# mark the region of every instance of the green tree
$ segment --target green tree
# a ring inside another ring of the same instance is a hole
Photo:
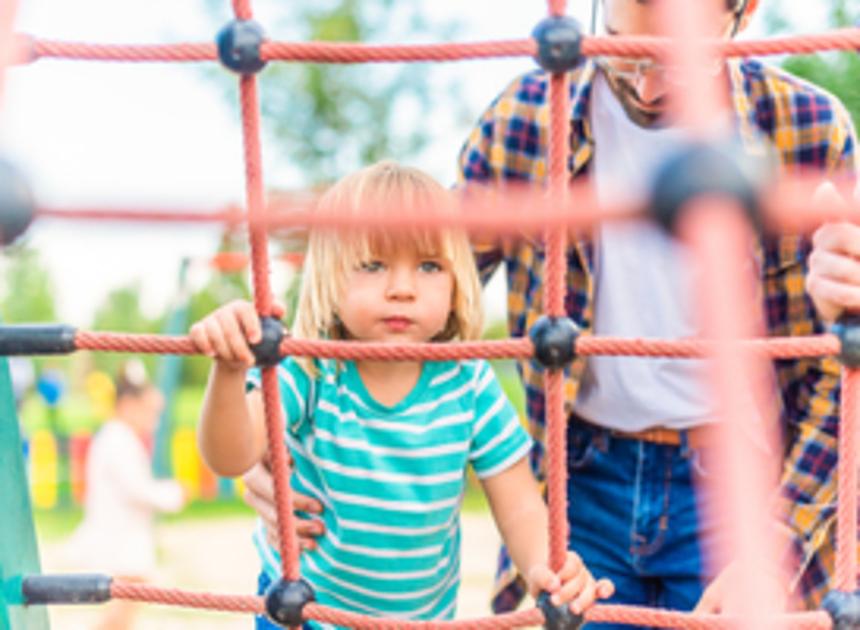
[[[834,94],[843,102],[850,113],[856,125],[860,126],[860,58],[856,52],[828,52],[811,55],[787,57],[782,63],[783,67],[790,72],[822,87]],[[853,26],[860,15],[860,0],[827,0],[821,4],[826,6],[829,26],[833,28],[841,28]],[[783,11],[772,5],[765,15],[767,29],[773,33],[782,33],[791,31],[792,24]]]
[[[413,156],[425,146],[429,133],[425,118],[434,101],[427,88],[428,66],[415,64],[345,65],[271,63],[260,75],[262,113],[265,125],[280,142],[282,154],[304,179],[304,184],[317,184],[330,181],[360,166],[385,157],[405,159]],[[357,42],[382,42],[427,40],[428,33],[435,40],[451,38],[456,29],[456,24],[430,24],[416,2],[396,2],[392,0],[321,0],[314,3],[284,3],[278,10],[279,20],[266,24],[267,36],[281,40]],[[236,103],[235,81],[230,81],[230,101]],[[450,85],[443,93],[456,94]]]
[[[25,245],[16,245],[3,250],[7,263],[3,277],[1,318],[8,323],[56,322],[55,291],[54,284],[49,272],[42,262],[37,251]]]

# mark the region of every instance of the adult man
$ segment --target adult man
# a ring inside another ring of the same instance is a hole
[[[715,412],[701,382],[701,362],[654,359],[605,358],[575,361],[565,385],[569,447],[571,544],[596,574],[614,580],[617,602],[684,609],[721,610],[727,574],[720,574],[702,596],[709,572],[705,562],[720,533],[719,523],[704,521],[693,487],[696,478],[708,472],[706,425]],[[651,225],[639,223],[621,227],[608,225],[573,241],[568,251],[568,314],[584,331],[604,335],[673,338],[697,333],[684,250]],[[590,61],[570,74],[572,178],[590,177],[602,199],[616,201],[620,194],[645,195],[652,168],[676,145],[679,132],[665,124],[667,76],[660,64],[606,58]],[[774,365],[786,443],[779,518],[774,515],[774,528],[796,555],[793,584],[811,606],[821,598],[831,573],[836,426],[838,419],[838,366],[831,360],[796,360]],[[733,61],[713,69],[730,87],[737,135],[751,150],[769,142],[787,170],[819,168],[832,178],[854,173],[854,131],[846,112],[830,95],[755,61]],[[468,182],[521,181],[539,183],[545,179],[547,140],[547,75],[535,71],[515,80],[491,105],[469,137],[460,158],[461,180]],[[810,334],[824,330],[802,288],[809,243],[799,237],[764,238],[755,258],[761,282],[763,319],[770,335]],[[510,334],[524,336],[541,313],[543,251],[538,243],[523,241],[478,250],[479,265],[486,278],[504,262],[507,279]],[[618,35],[650,35],[660,33],[657,3],[640,0],[603,0],[606,31]],[[521,366],[531,430],[537,441],[532,461],[538,476],[542,476],[544,402],[541,376],[529,363]],[[758,0],[719,0],[727,3],[713,34],[729,38],[745,26]],[[504,570],[494,606],[499,611],[513,607],[523,591],[512,572]]]
[[[569,446],[571,543],[595,573],[615,582],[618,602],[689,609],[699,601],[699,611],[720,611],[727,578],[722,574],[701,598],[707,558],[721,530],[718,523],[704,521],[692,484],[705,471],[702,460],[707,424],[714,411],[699,377],[702,364],[661,359],[600,358],[575,362],[566,383]],[[605,226],[573,243],[568,256],[568,314],[583,329],[597,334],[636,337],[681,337],[697,333],[684,250],[652,226],[639,225]],[[591,61],[571,75],[571,177],[590,177],[601,199],[618,200],[619,193],[645,195],[653,167],[675,144],[677,131],[667,126],[664,116],[669,78],[658,64],[606,58]],[[838,367],[832,360],[797,360],[775,364],[787,453],[781,481],[784,520],[773,525],[797,554],[792,583],[811,605],[820,599],[831,573],[835,444],[839,394]],[[729,86],[737,135],[750,150],[769,142],[786,171],[814,168],[831,177],[853,176],[854,132],[848,115],[833,97],[781,72],[753,61],[732,61],[717,69]],[[545,173],[547,76],[539,71],[515,80],[486,111],[461,153],[461,175],[465,181],[488,182],[501,180],[542,181]],[[802,288],[809,243],[798,237],[764,238],[758,255],[765,324],[770,335],[810,334],[823,328]],[[479,252],[479,265],[486,276],[504,261],[509,292],[509,325],[512,336],[525,334],[540,314],[542,251],[535,243],[522,242]],[[643,0],[603,0],[607,33],[622,35],[651,35],[659,32],[659,6]],[[522,368],[533,435],[542,440],[544,408],[540,375],[527,363]],[[746,25],[758,0],[728,0],[714,33],[729,38]],[[495,599],[496,609],[505,609],[517,601],[517,582],[508,580]],[[540,472],[543,453],[537,448],[532,461]]]

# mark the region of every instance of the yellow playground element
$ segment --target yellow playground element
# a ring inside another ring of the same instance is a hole
[[[36,508],[51,509],[57,504],[59,481],[58,477],[59,465],[57,442],[53,434],[47,430],[37,430],[32,436],[30,442],[30,479],[33,503]]]

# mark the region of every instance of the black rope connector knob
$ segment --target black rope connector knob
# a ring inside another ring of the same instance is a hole
[[[0,158],[0,245],[10,245],[21,235],[25,232],[32,221],[35,211],[35,205],[32,193],[23,175],[7,160]]]
[[[547,18],[538,23],[532,31],[532,37],[538,44],[538,53],[535,59],[541,68],[551,73],[559,73],[571,70],[578,66],[584,59],[581,53],[583,34],[583,29],[577,20],[566,16]]]
[[[860,591],[849,592],[835,591],[831,591],[823,598],[822,607],[832,618],[832,630],[860,630]]]
[[[547,630],[579,630],[583,625],[585,620],[583,615],[579,614],[575,614],[571,612],[568,604],[561,605],[557,606],[552,603],[550,594],[544,591],[539,594],[536,602],[537,606],[543,614],[545,619],[543,627]]]
[[[286,333],[285,328],[281,321],[274,317],[268,316],[260,319],[261,330],[262,334],[261,341],[255,344],[251,344],[250,348],[256,359],[255,364],[260,367],[272,367],[278,364],[281,360],[280,351],[280,345]]]
[[[533,344],[535,352],[535,358],[544,368],[555,369],[562,368],[571,362],[576,355],[575,344],[580,332],[579,328],[570,318],[541,316],[530,329],[529,336]]]
[[[302,610],[306,604],[315,600],[315,594],[309,583],[303,579],[291,581],[281,578],[269,587],[265,596],[266,611],[269,618],[283,627],[301,627],[303,623]]]
[[[692,200],[705,196],[714,196],[732,200],[742,207],[755,229],[761,230],[762,224],[758,185],[759,173],[755,170],[762,165],[755,162],[748,156],[725,146],[702,143],[689,143],[668,157],[658,168],[653,183],[651,202],[651,213],[658,223],[672,233],[676,231],[682,213],[690,208]]]
[[[832,328],[832,332],[840,339],[840,351],[838,357],[844,366],[850,368],[860,368],[860,315],[844,315]]]
[[[106,575],[98,574],[66,574],[62,575],[30,575],[23,578],[21,584],[22,602],[27,605],[62,604],[88,604],[105,602],[111,600],[111,590],[112,578]]]
[[[261,46],[265,38],[262,27],[256,22],[252,20],[233,20],[225,25],[217,34],[216,39],[219,58],[223,65],[234,72],[245,75],[257,73],[264,68],[267,62],[261,59]]]

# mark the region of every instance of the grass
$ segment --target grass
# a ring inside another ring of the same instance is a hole
[[[35,509],[33,513],[36,532],[39,540],[55,540],[66,537],[75,529],[82,519],[82,509],[75,507],[73,508],[61,508],[48,510],[42,509]]]
[[[478,482],[474,480],[470,480],[466,487],[462,509],[464,513],[475,514],[479,514],[488,513],[489,507],[486,498]]]
[[[173,523],[236,517],[251,517],[256,513],[238,498],[234,499],[211,501],[193,501],[178,513],[162,516],[160,520],[166,523]],[[84,516],[81,507],[69,507],[48,510],[36,509],[33,514],[37,535],[40,540],[55,541],[69,536],[79,524]],[[486,499],[478,483],[470,478],[463,500],[463,511],[472,514],[486,513],[488,509]]]
[[[161,516],[160,521],[171,523],[198,520],[205,520],[243,516],[253,516],[253,510],[238,499],[211,501],[192,501],[179,513]],[[55,540],[63,538],[71,534],[81,521],[83,517],[83,510],[79,507],[68,507],[48,510],[42,509],[34,509],[34,522],[39,539],[48,540]]]

